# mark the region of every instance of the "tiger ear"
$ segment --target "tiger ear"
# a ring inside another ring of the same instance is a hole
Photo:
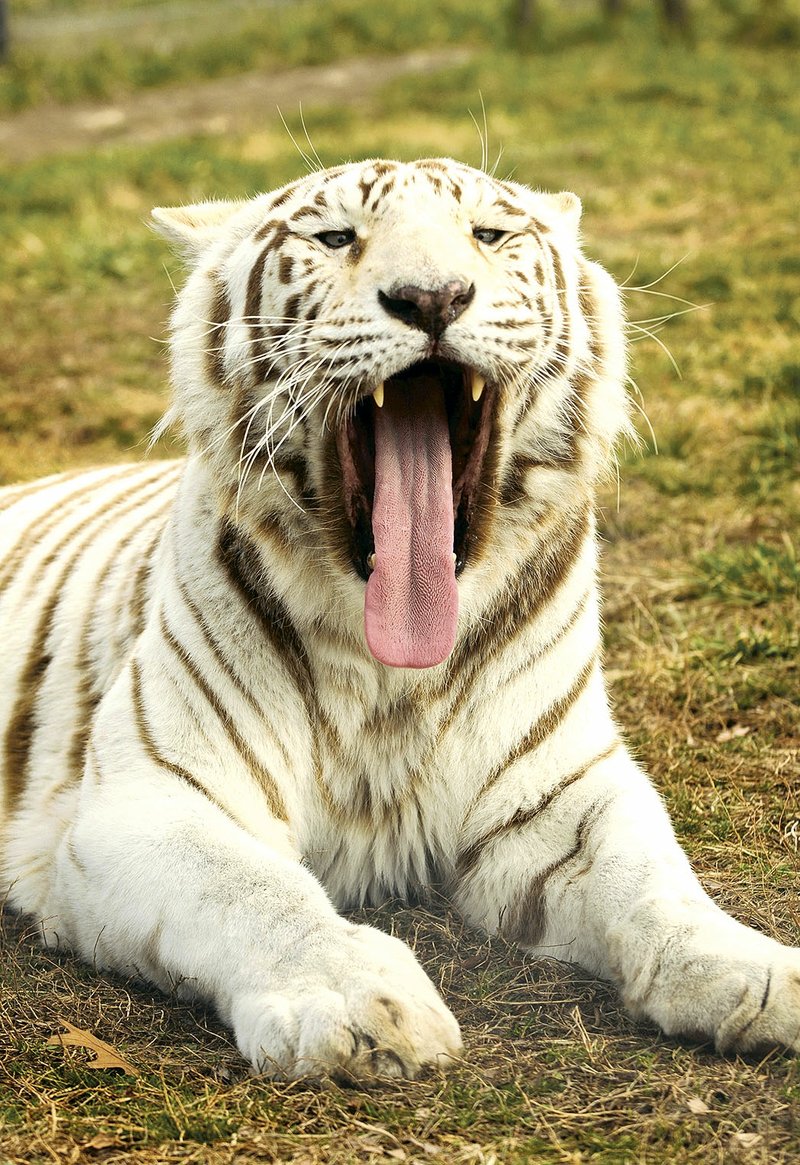
[[[553,208],[558,214],[565,229],[575,237],[578,233],[582,211],[581,199],[573,193],[565,191],[547,196],[548,200]]]
[[[218,235],[222,226],[245,204],[241,201],[209,201],[185,207],[167,208],[155,207],[151,213],[151,221],[157,231],[191,258],[197,257]]]

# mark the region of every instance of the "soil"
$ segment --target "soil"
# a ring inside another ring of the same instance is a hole
[[[243,133],[262,126],[278,107],[291,114],[301,102],[304,110],[317,106],[363,103],[385,83],[405,75],[429,73],[467,60],[467,51],[450,49],[438,51],[420,51],[393,58],[359,58],[321,67],[305,67],[277,73],[258,72],[137,92],[111,104],[83,104],[39,107],[0,119],[0,159],[18,164],[44,157],[113,144],[146,144],[194,134],[221,135]]]

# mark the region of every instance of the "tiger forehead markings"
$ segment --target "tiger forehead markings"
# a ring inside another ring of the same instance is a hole
[[[579,247],[579,200],[502,182],[445,158],[409,164],[376,160],[323,171],[251,200],[154,211],[155,224],[184,252],[191,270],[172,319],[173,402],[167,417],[186,432],[187,460],[62,475],[0,494],[0,601],[6,634],[0,702],[3,729],[2,888],[12,906],[37,918],[46,943],[63,943],[104,966],[212,1001],[255,1070],[275,1075],[408,1075],[461,1054],[458,1024],[407,946],[336,913],[349,904],[443,887],[467,920],[541,953],[568,959],[616,982],[630,1009],[672,1033],[706,1034],[723,1050],[799,1044],[800,954],[733,921],[704,894],[676,841],[661,801],[624,746],[607,701],[601,667],[594,494],[626,425],[624,321],[617,286]]]

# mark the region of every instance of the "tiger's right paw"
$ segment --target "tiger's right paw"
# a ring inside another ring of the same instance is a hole
[[[462,1046],[458,1025],[407,945],[370,927],[359,926],[340,931],[337,949],[315,959],[312,967],[305,966],[291,982],[246,995],[234,1003],[232,1019],[238,1046],[256,1072],[283,1079],[331,1075],[363,1080],[381,1077],[413,1079],[426,1064],[443,1064],[459,1056]]]

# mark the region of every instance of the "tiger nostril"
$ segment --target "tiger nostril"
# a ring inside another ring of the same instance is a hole
[[[378,290],[378,300],[388,314],[435,337],[439,335],[465,311],[475,296],[475,286],[462,280],[452,280],[437,289],[428,289],[407,285],[393,288],[389,294]]]

